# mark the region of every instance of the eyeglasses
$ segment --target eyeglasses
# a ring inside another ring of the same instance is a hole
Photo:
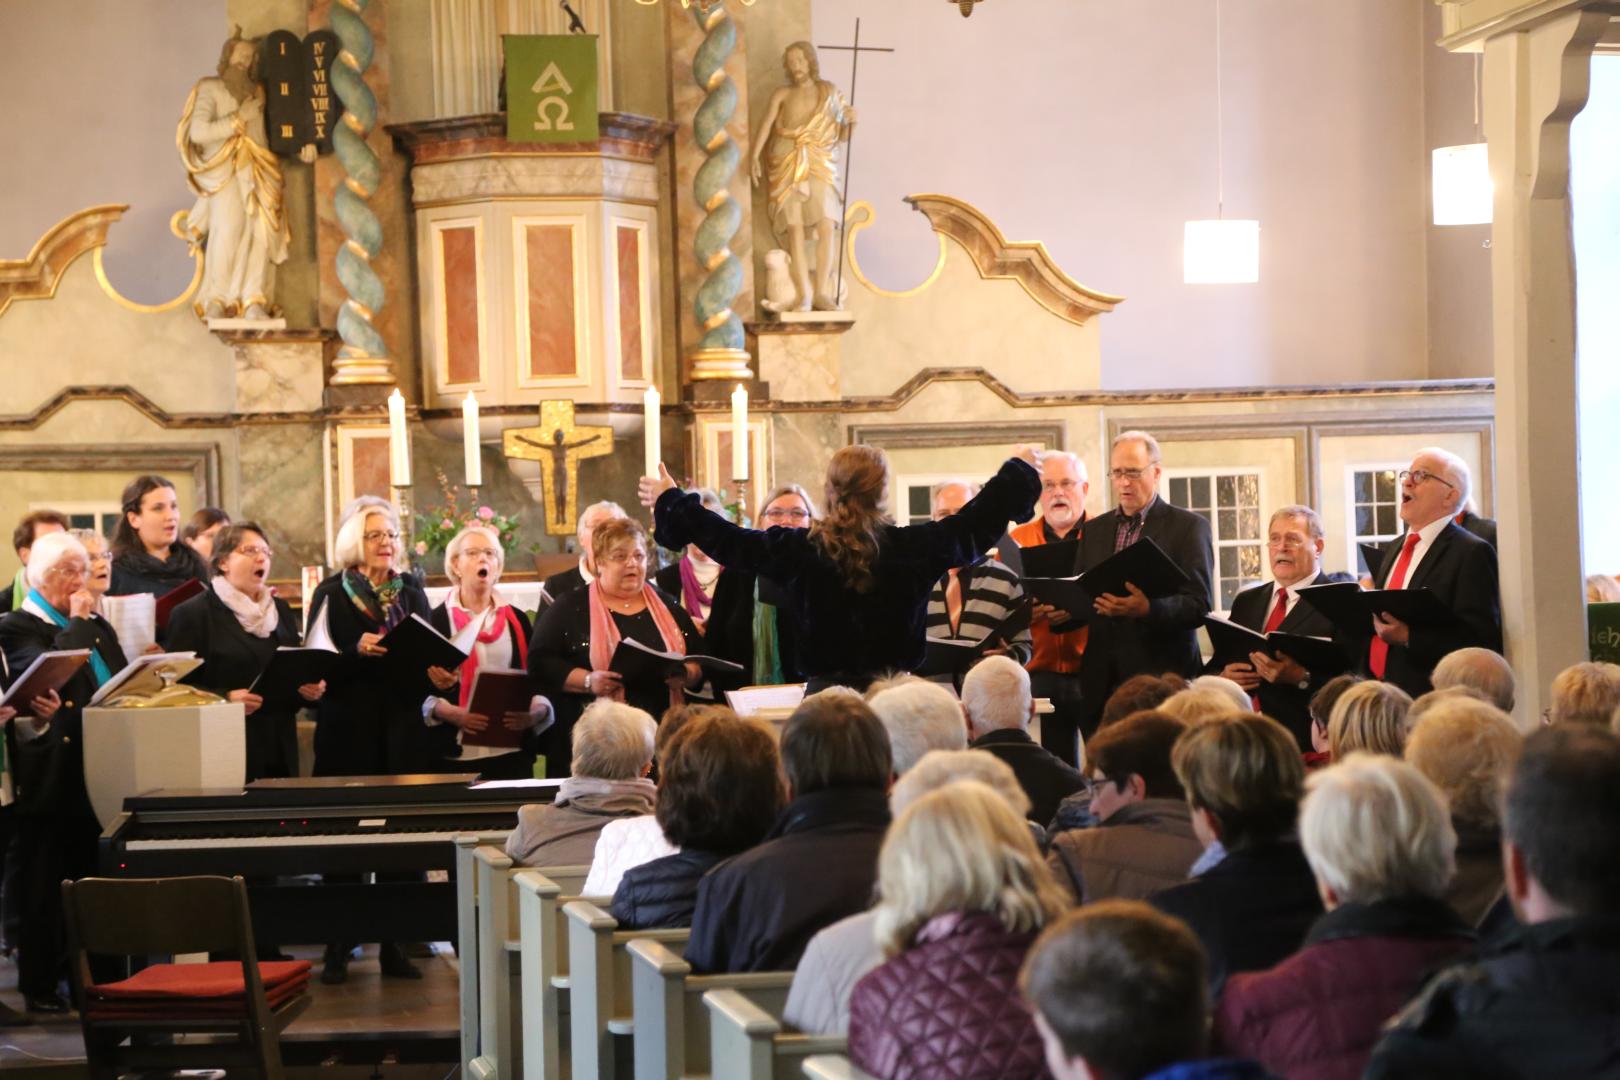
[[[273,557],[273,551],[267,546],[252,545],[237,548],[233,553],[242,555],[252,558],[256,558],[260,556],[269,559]]]
[[[1400,470],[1397,475],[1399,481],[1403,483],[1410,479],[1415,486],[1431,479],[1436,480],[1448,488],[1455,490],[1456,486],[1437,474],[1422,469]]]
[[[86,577],[88,573],[88,567],[83,564],[59,564],[48,569],[46,574],[66,578]]]
[[[767,520],[778,521],[785,520],[804,521],[810,518],[809,512],[801,508],[786,509],[782,508],[773,508],[765,510],[762,516]]]
[[[1043,491],[1048,491],[1060,488],[1066,488],[1071,489],[1077,486],[1077,482],[1074,478],[1065,478],[1054,480],[1044,480],[1042,484]]]
[[[1083,776],[1083,789],[1089,798],[1094,800],[1104,785],[1114,783],[1109,777],[1101,777]]]
[[[372,530],[364,533],[363,538],[366,542],[371,543],[383,541],[397,541],[400,537],[400,533],[392,530]]]
[[[600,561],[606,564],[618,566],[634,563],[645,565],[649,559],[644,551],[637,550],[625,553],[617,553],[606,556]]]
[[[1110,470],[1111,477],[1115,480],[1130,480],[1134,481],[1143,479],[1150,470],[1152,466],[1148,468],[1115,468]]]
[[[498,558],[498,553],[492,549],[477,548],[475,549],[463,549],[460,553],[461,557],[473,559],[479,559],[483,558],[494,559]]]

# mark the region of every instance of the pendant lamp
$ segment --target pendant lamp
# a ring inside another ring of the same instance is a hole
[[[1252,283],[1259,279],[1259,221],[1250,219],[1224,219],[1224,145],[1221,64],[1221,0],[1215,0],[1215,40],[1217,125],[1217,218],[1186,221],[1184,229],[1184,282],[1191,284]]]

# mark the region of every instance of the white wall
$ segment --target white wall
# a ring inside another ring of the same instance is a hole
[[[1428,127],[1449,111],[1470,122],[1468,57],[1437,55],[1418,0],[1223,0],[1226,216],[1259,218],[1262,226],[1261,283],[1253,286],[1185,286],[1181,280],[1182,222],[1215,214],[1214,3],[1210,0],[984,0],[967,20],[940,0],[811,0],[816,44],[847,43],[859,15],[863,42],[897,47],[897,53],[862,57],[850,199],[867,198],[879,209],[879,224],[862,235],[861,263],[882,285],[907,288],[925,275],[935,251],[925,223],[898,200],[921,190],[958,196],[984,209],[1010,238],[1043,240],[1066,271],[1087,285],[1128,299],[1102,321],[1103,386],[1114,388],[1300,383],[1423,377],[1430,373],[1426,269]],[[1444,375],[1489,374],[1489,351],[1478,349],[1445,365]],[[823,50],[823,73],[848,90],[849,62]],[[1423,106],[1426,79],[1449,97],[1451,108]],[[1479,287],[1487,290],[1488,253],[1475,245],[1461,257],[1480,262]],[[1488,291],[1483,316],[1456,319],[1482,333],[1488,325]]]
[[[1613,479],[1620,453],[1620,351],[1620,209],[1620,142],[1614,134],[1620,130],[1620,57],[1598,57],[1593,60],[1590,100],[1572,124],[1571,145],[1577,308],[1578,415],[1583,559],[1586,573],[1620,573],[1620,500],[1613,497]]]

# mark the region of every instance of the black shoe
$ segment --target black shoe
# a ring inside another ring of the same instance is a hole
[[[408,959],[399,945],[391,943],[381,943],[379,950],[379,960],[382,975],[386,977],[408,979],[421,979],[423,975],[419,968]]]
[[[323,969],[320,977],[322,984],[333,985],[341,984],[347,981],[351,950],[347,947],[336,945],[328,945],[323,956]]]
[[[11,1008],[3,1003],[0,1003],[0,1028],[20,1027],[33,1025],[34,1021],[26,1015]]]
[[[28,1012],[32,1013],[55,1014],[67,1014],[70,1010],[69,1005],[62,997],[55,993],[39,995],[25,995],[25,1005]]]
[[[295,960],[293,956],[274,946],[262,946],[257,949],[258,954],[257,959],[261,962],[285,962]]]

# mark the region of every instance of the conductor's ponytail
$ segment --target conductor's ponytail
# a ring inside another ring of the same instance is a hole
[[[880,531],[890,520],[886,508],[889,481],[887,458],[879,448],[853,444],[836,451],[828,467],[825,488],[825,515],[810,525],[810,538],[822,554],[839,569],[848,587],[859,593],[870,593],[876,584],[874,570],[878,555]]]

